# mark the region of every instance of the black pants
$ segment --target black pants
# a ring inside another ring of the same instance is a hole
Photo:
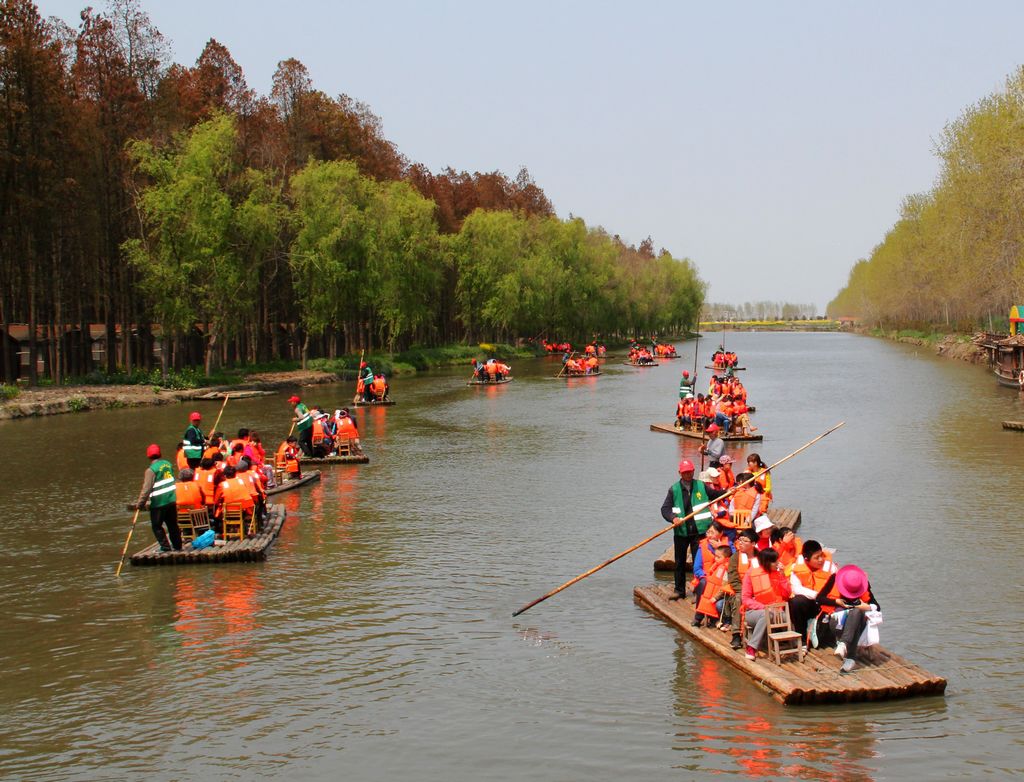
[[[699,545],[699,537],[688,537],[675,535],[673,539],[675,564],[674,575],[675,589],[680,594],[685,594],[686,588],[686,554],[689,549],[691,561],[695,558]]]
[[[820,608],[816,600],[800,595],[796,595],[789,600],[789,607],[791,623],[795,631],[800,633],[803,638],[803,642],[807,643],[807,626],[810,619],[814,618],[818,615]]]
[[[161,507],[150,507],[151,525],[155,536],[162,549],[168,549],[181,550],[182,546],[181,534],[177,522],[177,511],[175,502]],[[170,543],[168,543],[168,532],[170,537]],[[164,528],[165,524],[167,528],[166,534]]]
[[[298,443],[305,457],[313,458],[312,437],[312,426],[304,430],[300,430],[298,434]]]
[[[189,458],[185,461],[187,461],[188,467],[194,470],[198,468],[201,462],[201,458]]]

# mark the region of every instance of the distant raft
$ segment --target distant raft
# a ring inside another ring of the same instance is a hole
[[[641,362],[627,361],[622,362],[626,365],[635,367],[648,368],[653,368],[661,366],[655,359],[650,359],[650,360]]]
[[[392,406],[396,404],[395,401],[389,398],[381,399],[375,399],[368,402],[363,400],[359,397],[356,397],[351,404],[356,407],[371,407]]]
[[[650,431],[662,432],[699,440],[708,439],[707,433],[703,432],[699,429],[683,428],[677,428],[671,423],[654,423],[650,425]],[[719,438],[726,442],[758,442],[763,440],[763,436],[760,434],[738,435],[732,434],[727,435],[723,434]]]
[[[560,375],[561,378],[566,379],[572,379],[592,377],[600,376],[602,373],[599,368],[597,370],[587,373],[575,371],[565,372]]]
[[[339,453],[331,455],[319,457],[301,457],[300,462],[301,465],[313,464],[320,465],[343,464],[362,464],[369,463],[369,458],[361,448],[353,447],[345,453]]]
[[[505,384],[512,382],[513,378],[509,377],[505,377],[499,380],[482,380],[474,379],[467,382],[467,386],[493,386]]]
[[[715,370],[719,372],[725,372],[731,369],[733,371],[746,371],[747,367],[741,367],[737,366],[733,367],[722,366],[718,366],[711,364],[713,365],[705,365],[705,368],[708,369]]]

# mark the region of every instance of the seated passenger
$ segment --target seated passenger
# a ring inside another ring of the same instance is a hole
[[[758,569],[749,568],[742,581],[741,600],[745,616],[744,620],[749,631],[748,640],[745,655],[748,660],[755,660],[757,652],[764,643],[767,630],[767,615],[765,610],[768,605],[780,603],[787,603],[793,592],[788,580],[782,572],[777,553],[772,549],[768,548],[757,552]]]

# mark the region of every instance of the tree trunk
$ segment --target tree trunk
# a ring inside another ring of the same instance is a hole
[[[301,367],[303,371],[306,371],[308,367],[308,351],[310,339],[310,335],[308,331],[305,334],[302,347],[301,358]]]

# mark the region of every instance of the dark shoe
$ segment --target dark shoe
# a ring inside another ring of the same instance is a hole
[[[670,595],[668,599],[672,601],[680,600],[685,598],[685,594],[677,591]]]
[[[743,646],[740,636],[738,634],[733,636],[730,645],[732,649],[737,650],[741,649]]]
[[[703,615],[698,614],[695,619],[691,623],[692,627],[698,628],[703,626]]]
[[[170,552],[171,550],[170,546],[165,546],[161,545],[159,550],[161,554],[162,553]]]

